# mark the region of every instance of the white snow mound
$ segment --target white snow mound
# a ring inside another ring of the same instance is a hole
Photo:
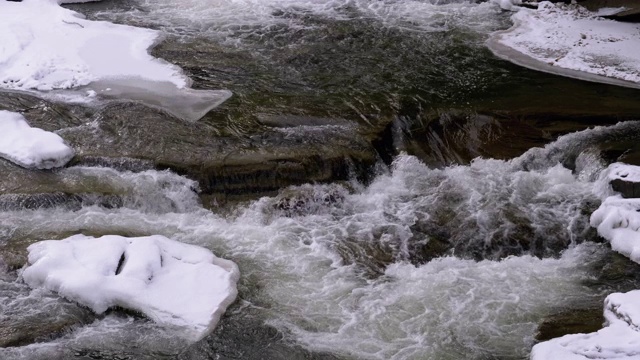
[[[49,169],[63,166],[74,157],[74,150],[66,145],[61,137],[54,133],[37,128],[33,128],[29,126],[25,118],[20,114],[8,111],[0,110],[0,157],[4,158],[26,168]]]
[[[28,264],[22,273],[22,278],[32,288],[42,287],[56,292],[63,297],[87,306],[97,313],[102,313],[111,307],[117,306],[141,312],[157,323],[182,327],[186,329],[189,337],[200,339],[212,330],[228,305],[234,301],[237,293],[236,286],[239,276],[238,268],[233,262],[218,258],[205,248],[178,242],[159,235],[132,238],[110,235],[95,238],[82,235],[76,235],[63,240],[45,240],[29,246]]]
[[[601,191],[601,196],[606,196],[600,207],[592,213],[590,221],[591,226],[597,229],[598,234],[610,242],[612,249],[640,264],[640,199],[634,198],[624,198],[618,194],[612,192],[609,184],[611,180],[619,179],[630,182],[640,182],[640,167],[619,163],[612,164],[602,173],[597,186],[608,189],[608,191]]]
[[[640,85],[640,24],[619,22],[602,18],[580,6],[572,5],[556,4],[545,1],[539,4],[538,10],[522,8],[511,17],[515,25],[508,30],[494,33],[488,43],[496,55],[534,69],[592,81],[609,82],[619,85],[632,86]],[[618,83],[605,79],[617,79]]]
[[[614,163],[607,168],[605,173],[606,177],[609,181],[617,179],[623,180],[631,182],[640,182],[640,166],[634,166],[621,163]]]
[[[153,81],[170,82],[180,88],[188,86],[188,78],[182,74],[178,67],[154,58],[146,52],[157,40],[159,33],[153,30],[113,24],[106,22],[85,20],[77,13],[59,6],[57,0],[25,0],[21,2],[0,1],[0,88],[19,90],[42,90],[65,89],[81,86],[100,79],[119,78],[139,78]],[[60,1],[66,3],[71,1]]]

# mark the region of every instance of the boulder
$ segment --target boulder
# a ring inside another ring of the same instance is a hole
[[[139,312],[159,324],[184,328],[185,337],[199,340],[213,329],[229,304],[234,301],[237,293],[236,284],[239,278],[238,268],[233,262],[216,257],[207,249],[197,246],[178,242],[159,235],[130,238],[112,235],[95,238],[82,235],[77,235],[61,240],[42,241],[29,246],[28,264],[22,272],[22,278],[32,288],[42,288],[56,292],[63,297],[88,307],[99,315],[110,308],[118,307]]]

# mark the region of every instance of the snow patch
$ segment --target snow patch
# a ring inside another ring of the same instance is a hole
[[[633,166],[621,163],[614,163],[609,166],[605,174],[606,174],[607,183],[613,180],[618,179],[630,182],[640,182],[640,167],[636,166]]]
[[[26,168],[49,169],[63,166],[73,158],[74,152],[72,148],[65,144],[63,139],[57,134],[37,128],[33,128],[29,126],[25,118],[20,114],[8,111],[0,110],[0,157],[4,158],[21,166]]]
[[[159,235],[132,238],[110,235],[97,238],[81,235],[76,235],[63,240],[48,240],[35,243],[28,247],[29,254],[27,266],[22,273],[22,278],[32,288],[45,288],[56,292],[63,297],[87,306],[99,314],[114,306],[139,311],[154,321],[162,324],[183,327],[189,332],[189,337],[200,339],[212,330],[228,305],[234,301],[237,293],[236,286],[239,276],[239,271],[233,262],[218,258],[205,248],[181,243]]]
[[[0,1],[0,89],[19,91],[39,91],[40,95],[55,101],[82,103],[93,103],[99,100],[123,99],[141,102],[149,106],[158,107],[186,120],[195,121],[231,96],[231,92],[223,90],[195,90],[187,88],[191,82],[179,67],[153,57],[146,52],[159,40],[159,31],[84,19],[82,15],[61,7],[57,3],[88,2],[84,0],[25,0],[21,2]],[[111,88],[118,90],[108,94]]]
[[[488,43],[492,51],[498,56],[514,62],[537,70],[551,72],[592,81],[608,82],[606,78],[615,79],[630,83],[625,86],[636,86],[640,84],[640,25],[604,19],[580,6],[555,4],[546,1],[539,4],[538,10],[522,8],[511,17],[515,25],[508,30],[494,33]],[[558,69],[566,70],[563,74]]]
[[[158,33],[152,30],[82,19],[80,15],[70,10],[60,7],[56,1],[48,0],[25,0],[19,3],[6,1],[0,2],[0,65],[0,87],[15,90],[41,90],[66,89],[88,84],[93,81],[106,78],[129,78],[133,77],[156,81],[169,81],[181,88],[188,85],[188,80],[177,66],[171,65],[151,57],[146,51],[157,41]]]

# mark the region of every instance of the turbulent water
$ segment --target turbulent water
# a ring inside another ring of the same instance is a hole
[[[598,277],[597,266],[611,251],[598,243],[587,217],[600,204],[598,174],[606,164],[597,144],[634,138],[640,130],[640,123],[630,122],[572,134],[511,160],[477,159],[468,164],[434,168],[407,154],[397,156],[390,167],[380,166],[371,183],[310,184],[287,188],[272,196],[228,207],[205,209],[200,205],[197,183],[174,173],[141,168],[136,172],[97,167],[69,167],[56,174],[56,179],[69,188],[101,189],[105,195],[49,196],[3,195],[0,199],[0,251],[8,264],[0,264],[0,325],[22,329],[48,328],[40,336],[34,329],[34,344],[0,348],[1,359],[91,358],[96,359],[207,359],[220,357],[208,344],[240,323],[235,341],[242,341],[244,324],[266,324],[283,333],[254,344],[251,338],[232,350],[232,358],[258,358],[276,342],[308,350],[301,358],[317,356],[366,359],[524,359],[533,345],[536,328],[545,316],[567,309],[596,304],[615,286],[590,286]],[[193,59],[214,62],[215,68],[199,72],[196,65],[187,69],[198,87],[230,88],[241,111],[229,114],[229,122],[241,122],[240,112],[257,112],[320,115],[369,123],[388,111],[401,116],[416,116],[426,104],[463,104],[474,94],[493,89],[505,73],[503,69],[489,66],[493,61],[481,45],[489,32],[508,26],[508,16],[493,3],[468,1],[332,0],[131,0],[87,6],[90,17],[158,28],[185,47],[210,46]],[[134,314],[115,311],[101,317],[49,293],[27,289],[13,269],[24,263],[24,246],[39,240],[63,238],[75,233],[136,236],[159,234],[187,243],[200,245],[240,265],[239,299],[216,332],[196,345],[188,344],[175,329],[160,327]],[[242,70],[228,64],[240,59]],[[292,358],[285,350],[279,357]]]
[[[73,233],[142,235],[159,234],[202,246],[238,263],[242,272],[240,302],[263,320],[285,333],[292,341],[314,351],[327,352],[350,358],[399,359],[519,358],[528,355],[539,320],[558,309],[597,302],[607,290],[585,286],[595,275],[594,266],[609,250],[590,241],[587,207],[598,203],[597,174],[602,168],[592,143],[639,131],[640,124],[633,122],[568,135],[543,149],[534,149],[511,161],[476,159],[471,165],[432,169],[408,154],[397,157],[390,172],[379,174],[371,185],[306,185],[283,190],[279,195],[236,206],[233,210],[205,210],[199,206],[195,182],[165,171],[120,172],[109,168],[72,167],[62,171],[62,178],[100,183],[120,194],[118,206],[83,205],[79,209],[57,206],[28,210],[2,210],[2,242],[26,242]],[[36,344],[0,350],[2,358],[50,358],[94,354],[98,359],[129,355],[133,358],[153,358],[175,355],[188,345],[171,329],[161,328],[145,320],[115,313],[96,319],[79,307],[41,291],[30,292],[10,274],[4,274],[0,294],[5,322],[27,317],[31,323],[48,322],[60,317],[84,324],[60,338]],[[453,245],[443,256],[425,262],[422,248],[443,238]],[[559,164],[568,161],[579,165],[572,171]]]

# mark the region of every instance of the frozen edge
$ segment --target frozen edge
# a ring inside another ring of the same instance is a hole
[[[158,82],[141,79],[131,79],[127,81],[120,81],[112,79],[106,79],[93,82],[87,85],[72,89],[46,91],[7,89],[0,88],[0,94],[24,94],[56,103],[68,104],[100,108],[115,103],[137,103],[160,110],[185,121],[193,123],[205,116],[208,112],[218,107],[233,95],[230,90],[200,90],[189,88],[178,88],[168,82]],[[89,99],[86,95],[88,91],[95,92],[95,96]]]
[[[516,20],[510,29],[493,32],[485,43],[491,52],[497,57],[515,64],[532,70],[544,72],[565,77],[586,81],[630,88],[640,89],[640,83],[623,80],[571,69],[550,65],[527,55],[511,47],[501,43],[502,35],[508,34],[514,31],[521,25],[520,21]]]
[[[118,27],[152,31],[153,35],[149,43],[142,52],[149,57],[148,64],[156,64],[168,69],[173,69],[176,73],[162,79],[151,79],[135,74],[115,74],[94,77],[89,84],[79,86],[55,88],[51,90],[46,90],[29,87],[10,87],[0,86],[0,93],[5,92],[23,93],[54,102],[100,107],[113,102],[129,102],[140,103],[163,111],[176,117],[189,122],[195,122],[220,105],[232,96],[232,92],[225,89],[207,90],[193,89],[193,80],[185,72],[183,68],[162,58],[151,55],[152,50],[168,38],[161,31],[125,24],[115,24],[111,22],[88,20],[82,15],[74,11],[64,8],[61,4],[90,2],[102,0],[53,0],[51,5],[57,10],[88,24],[76,24],[82,27],[95,28],[104,27],[103,23]]]

